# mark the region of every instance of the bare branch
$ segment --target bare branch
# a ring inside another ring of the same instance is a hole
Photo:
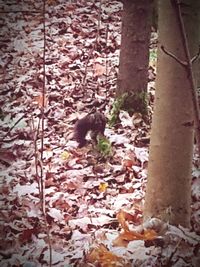
[[[34,121],[32,116],[31,118],[31,123],[32,121],[31,127],[32,127],[31,129],[34,134],[33,136],[34,152],[35,169],[35,173],[37,182],[38,182],[39,194],[41,197],[41,187],[40,183],[39,166],[41,169],[41,164],[39,162],[39,154],[38,150],[37,141],[39,135],[40,123],[40,118],[38,122],[37,129],[35,125],[34,126]]]
[[[174,8],[176,13],[179,26],[182,40],[184,50],[187,62],[187,67],[185,68],[187,73],[190,84],[190,87],[192,98],[194,112],[195,130],[196,140],[199,153],[200,153],[200,113],[198,99],[196,87],[195,80],[193,72],[191,59],[190,55],[188,42],[186,34],[185,27],[182,15],[180,4],[179,0],[171,0],[171,2]]]
[[[191,59],[191,63],[193,63],[199,58],[200,54],[200,46],[199,44],[199,49],[196,55]]]
[[[43,0],[43,43],[44,41],[43,50],[43,78],[42,97],[41,117],[41,149],[40,160],[41,164],[40,175],[41,197],[42,210],[45,222],[46,227],[46,231],[49,249],[49,267],[53,266],[52,265],[52,245],[50,231],[50,227],[48,223],[46,214],[45,195],[45,191],[44,193],[45,187],[45,181],[43,165],[44,155],[43,157],[44,151],[44,121],[45,117],[44,112],[45,108],[46,88],[46,39],[46,22],[45,18],[46,10],[46,0]]]
[[[46,0],[43,0],[43,76],[42,93],[42,97],[41,116],[41,142],[40,155],[41,163],[43,163],[44,142],[44,117],[45,102],[46,88],[45,84],[46,68],[46,60],[45,56],[46,48],[46,29],[45,20],[46,4]],[[45,203],[44,184],[45,184],[43,172],[43,167],[41,167],[40,175],[40,179],[41,197],[41,201],[42,211],[44,214],[44,215],[46,214],[45,207]]]
[[[173,54],[165,49],[163,45],[161,45],[161,50],[166,54],[171,57],[181,65],[185,67],[187,66],[187,63],[186,62],[181,60]]]

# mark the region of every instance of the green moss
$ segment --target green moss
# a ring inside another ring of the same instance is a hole
[[[124,110],[128,112],[131,116],[136,112],[138,112],[142,114],[143,115],[147,115],[147,93],[143,91],[139,92],[133,93],[127,93],[127,92],[116,98],[113,104],[113,106],[111,110],[108,123],[111,127],[115,125],[118,121],[119,120],[119,116],[120,110]]]
[[[117,123],[119,119],[119,115],[120,111],[124,105],[125,99],[127,98],[128,94],[129,93],[125,93],[120,96],[116,98],[113,104],[110,114],[108,122],[109,126],[113,126]]]

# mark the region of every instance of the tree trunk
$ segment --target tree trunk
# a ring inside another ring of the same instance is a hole
[[[151,27],[151,22],[152,0],[123,0],[122,28],[120,57],[117,92],[117,96],[121,95],[125,92],[138,93],[145,92],[147,88],[148,76],[149,50],[149,46]]]
[[[153,117],[151,137],[147,187],[146,193],[144,213],[144,219],[151,217],[156,217],[176,225],[189,226],[190,222],[191,184],[191,169],[193,150],[194,129],[193,122],[193,107],[189,81],[185,69],[176,61],[159,49],[158,56],[155,108]],[[163,45],[166,49],[183,61],[186,59],[184,51],[178,22],[175,11],[170,0],[159,0],[159,17],[158,21],[159,41],[159,45]],[[184,0],[180,3],[189,44],[190,53],[192,57],[197,53],[199,42],[199,18],[200,2],[195,0]]]

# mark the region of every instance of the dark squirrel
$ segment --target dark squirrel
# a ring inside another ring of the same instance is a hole
[[[90,130],[91,134],[91,138],[96,142],[97,142],[97,135],[99,134],[104,135],[105,128],[106,124],[106,118],[104,114],[98,111],[92,113],[90,113],[81,119],[80,119],[75,123],[74,134],[74,138],[79,144],[79,148],[84,147],[82,146],[86,145],[86,141],[85,137]]]

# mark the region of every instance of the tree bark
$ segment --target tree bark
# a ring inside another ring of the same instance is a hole
[[[158,54],[158,58],[155,103],[152,126],[148,172],[148,177],[145,201],[144,214],[144,219],[151,217],[157,217],[176,225],[180,224],[188,227],[190,223],[191,182],[191,170],[193,151],[194,129],[194,123],[192,99],[188,77],[183,66],[159,49]],[[186,60],[176,14],[170,0],[159,0],[159,17],[158,21],[159,39],[159,45],[164,45],[165,48],[183,61]],[[184,0],[180,3],[189,44],[190,53],[192,58],[197,53],[199,42],[199,18],[200,2],[195,0]]]
[[[118,80],[117,93],[118,96],[125,92],[137,92],[146,91],[148,79],[148,73],[149,51],[149,45],[151,26],[151,16],[152,0],[124,0],[123,3],[122,26],[121,44],[120,57]]]

